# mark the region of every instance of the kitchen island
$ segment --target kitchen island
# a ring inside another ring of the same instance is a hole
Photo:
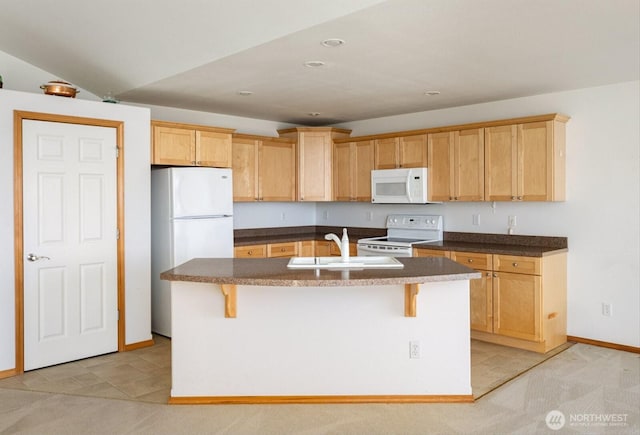
[[[296,270],[287,268],[288,259],[195,259],[161,274],[161,278],[171,281],[172,310],[172,384],[170,403],[324,403],[369,402],[451,402],[472,401],[470,375],[469,280],[480,277],[480,273],[445,258],[398,258],[404,265],[402,269]]]

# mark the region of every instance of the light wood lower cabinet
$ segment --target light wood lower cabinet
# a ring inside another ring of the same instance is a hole
[[[288,242],[264,244],[237,246],[234,249],[234,258],[266,258],[289,257],[297,256],[299,251],[300,242],[296,241],[292,242]]]
[[[267,258],[280,257],[293,257],[298,255],[298,250],[299,242],[285,242],[281,243],[277,243],[267,244]]]
[[[544,353],[566,342],[566,252],[540,257],[528,257],[451,251],[451,259],[480,271],[483,276],[470,282],[470,319],[473,338],[500,344]]]
[[[234,258],[272,258],[302,256],[341,256],[340,250],[334,241],[318,240],[306,240],[302,241],[237,246],[234,249]],[[350,256],[357,256],[357,243],[354,242],[349,244]]]
[[[337,245],[334,241],[320,240],[315,240],[315,256],[340,256],[341,253]],[[357,256],[357,243],[351,242],[349,245],[350,256]]]
[[[259,244],[257,245],[252,245],[238,246],[234,247],[234,258],[266,258],[267,254],[267,244]]]
[[[445,250],[440,250],[424,248],[413,248],[413,257],[441,257],[450,258],[450,252]]]

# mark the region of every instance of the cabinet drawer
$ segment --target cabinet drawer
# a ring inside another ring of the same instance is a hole
[[[459,263],[474,269],[479,270],[492,270],[492,254],[481,253],[467,252],[460,252],[452,251],[450,257],[453,260]]]
[[[239,246],[234,248],[234,258],[266,258],[266,247],[265,243],[260,245],[255,245]]]
[[[494,255],[494,270],[502,272],[523,273],[521,274],[537,275],[541,275],[541,259],[537,257],[509,256],[508,255]]]
[[[442,257],[449,258],[450,255],[450,251],[432,249],[424,248],[413,248],[413,257]]]
[[[297,255],[297,242],[284,242],[282,243],[275,243],[267,245],[267,257],[292,257]]]

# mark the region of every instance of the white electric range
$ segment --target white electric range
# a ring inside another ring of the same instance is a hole
[[[443,217],[438,215],[389,215],[386,222],[387,232],[387,236],[360,239],[357,244],[357,252],[358,256],[379,256],[412,257],[413,249],[413,245],[423,243],[438,241],[442,240],[443,236]]]

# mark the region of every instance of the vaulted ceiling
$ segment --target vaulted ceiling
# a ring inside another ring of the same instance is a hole
[[[25,61],[99,96],[111,93],[123,101],[183,108],[308,125],[330,124],[636,80],[640,77],[640,0],[310,0],[55,0],[2,0],[0,15],[0,50]],[[338,38],[345,43],[335,47],[322,45],[323,40]],[[305,66],[306,61],[322,61],[323,66]]]

